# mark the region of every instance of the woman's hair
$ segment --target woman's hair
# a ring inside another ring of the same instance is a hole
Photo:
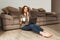
[[[29,7],[25,5],[25,6],[23,6],[22,10],[22,14],[24,14],[24,8],[27,7],[28,10],[27,10],[29,13]]]

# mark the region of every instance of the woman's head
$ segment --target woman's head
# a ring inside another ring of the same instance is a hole
[[[29,12],[29,7],[27,6],[23,6],[22,11],[23,14]]]

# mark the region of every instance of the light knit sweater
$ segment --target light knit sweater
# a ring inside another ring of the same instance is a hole
[[[27,20],[27,16],[23,15],[20,15],[20,22],[21,22],[20,25],[21,28],[24,27],[24,26],[29,24],[29,21]],[[22,18],[26,18],[26,21],[22,21],[21,20]],[[29,16],[30,16],[30,15],[29,14]]]

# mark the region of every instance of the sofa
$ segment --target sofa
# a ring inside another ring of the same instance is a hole
[[[9,6],[2,9],[2,11],[3,11],[0,16],[1,22],[1,28],[4,30],[8,30],[17,29],[21,28],[21,26],[19,22],[21,21],[19,20],[20,18],[22,7],[17,8],[19,9],[12,7]],[[55,12],[47,12],[42,8],[37,8],[39,9],[34,8],[30,9],[31,17],[31,18],[33,21],[34,22],[38,25],[43,25],[52,24],[53,23],[52,20],[54,21],[55,20],[56,21],[57,20],[57,16]]]

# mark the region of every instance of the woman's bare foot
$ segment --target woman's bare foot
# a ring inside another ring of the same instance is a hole
[[[53,35],[47,32],[40,32],[41,35],[47,38],[53,37],[51,36]]]

